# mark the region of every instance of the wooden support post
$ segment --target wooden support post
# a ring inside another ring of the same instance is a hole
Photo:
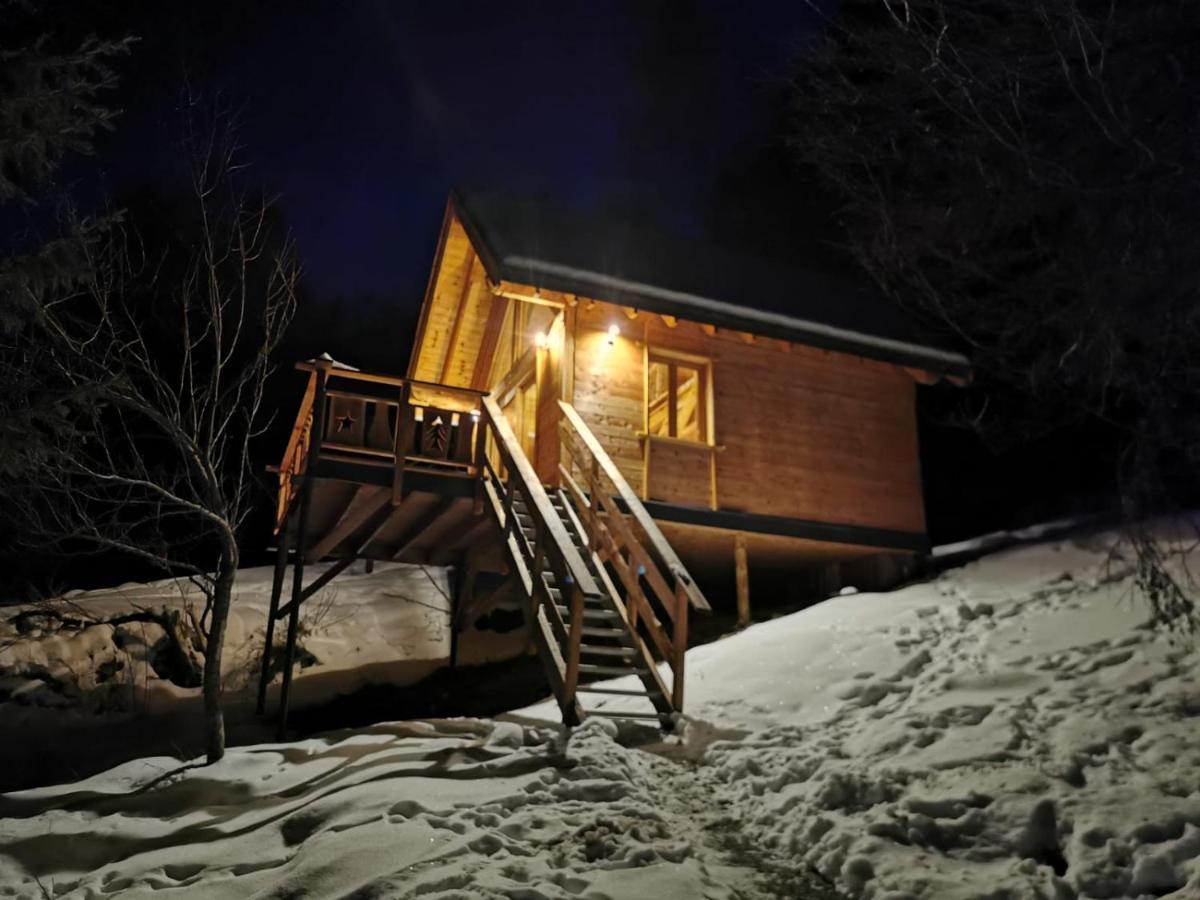
[[[293,566],[292,589],[282,667],[282,681],[277,723],[277,741],[285,741],[295,652],[295,647],[298,630],[299,608],[302,601],[303,579],[306,552],[305,537],[308,509],[307,490],[301,502],[300,520],[297,531],[297,541]]]
[[[276,557],[265,635],[256,705],[256,714],[261,716],[264,712],[267,689],[271,679],[270,662],[274,630],[283,584],[286,575],[288,544],[290,535],[286,521],[279,534],[279,544]]]
[[[564,683],[564,695],[562,699],[564,713],[575,705],[576,695],[579,679],[584,600],[583,592],[575,586],[571,593],[567,656]]]
[[[484,511],[484,482],[486,466],[487,414],[485,410],[481,410],[475,418],[474,426],[475,430],[475,447],[473,464],[475,468],[475,491],[473,511],[475,515],[482,515]]]
[[[450,625],[451,629],[450,668],[457,668],[459,651],[459,635],[463,629],[463,621],[474,600],[474,588],[478,572],[476,565],[469,561],[469,551],[463,554],[460,564],[456,571],[456,590],[452,593],[453,603]]]
[[[673,657],[671,661],[673,675],[672,698],[672,706],[676,713],[682,713],[684,698],[684,686],[685,664],[688,636],[689,599],[686,591],[676,575],[675,582],[675,601],[673,643]]]
[[[457,664],[457,628],[459,613],[461,608],[460,593],[465,579],[463,569],[465,558],[465,553],[459,560],[457,564],[450,569],[448,573],[449,600],[448,621],[450,635],[449,664],[450,668],[455,668]]]
[[[415,421],[415,411],[410,403],[411,391],[411,383],[406,380],[400,391],[394,447],[394,470],[391,502],[393,506],[400,506],[403,495],[403,481],[407,455],[411,444]]]
[[[737,628],[745,628],[750,622],[750,597],[747,553],[744,533],[738,532],[735,538],[735,562],[737,613]]]
[[[709,502],[710,508],[714,511],[718,509],[717,474],[717,455],[718,449],[714,446],[709,448]]]
[[[292,594],[284,654],[280,703],[278,714],[277,737],[279,741],[285,740],[300,606],[303,596],[303,576],[305,561],[308,518],[313,485],[317,474],[321,446],[324,436],[327,369],[323,367],[319,370],[314,401],[314,416],[309,453],[305,463],[296,531],[292,588]]]

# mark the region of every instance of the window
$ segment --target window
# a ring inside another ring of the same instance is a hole
[[[695,358],[679,358],[652,353],[648,356],[646,430],[649,435],[669,437],[701,443],[709,443],[708,400],[709,363]]]

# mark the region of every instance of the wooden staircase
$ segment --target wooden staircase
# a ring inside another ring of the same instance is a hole
[[[589,573],[601,589],[598,595],[584,595],[579,629],[577,694],[635,699],[618,707],[579,708],[580,715],[596,714],[614,718],[659,720],[665,727],[673,727],[677,712],[652,660],[645,655],[630,626],[624,603],[599,559],[589,550],[583,528],[565,492],[557,489],[550,494],[551,503],[579,552]],[[568,643],[565,649],[569,660],[572,623],[570,599],[564,595],[553,573],[543,573],[548,595],[560,619],[566,623]],[[517,524],[527,542],[536,539],[536,527],[523,502],[515,501],[514,508]],[[613,679],[629,675],[637,675],[642,685],[635,687],[594,686],[588,683],[601,679]]]
[[[658,720],[665,729],[673,728],[682,708],[689,605],[708,612],[709,606],[647,512],[590,430],[570,405],[561,402],[563,455],[559,470],[561,487],[546,488],[535,475],[502,413],[490,396],[482,399],[486,446],[480,450],[482,487],[527,594],[534,638],[566,723],[576,724],[589,714],[614,718]],[[594,685],[590,682],[636,676],[639,686]],[[664,679],[659,662],[669,669],[670,684]]]
[[[300,605],[358,558],[441,564],[460,562],[468,550],[501,546],[510,572],[521,585],[533,639],[566,724],[578,724],[588,715],[656,721],[672,729],[682,710],[689,608],[707,611],[709,606],[635,493],[572,406],[560,402],[561,457],[556,485],[543,485],[494,398],[475,392],[309,363],[310,382],[279,473],[279,544],[258,695],[258,711],[263,712],[272,673],[272,636],[276,622],[287,621],[278,733],[284,735]],[[336,562],[304,587],[304,565],[330,558]],[[280,604],[289,551],[294,569],[290,603]],[[595,683],[630,676],[618,685]]]

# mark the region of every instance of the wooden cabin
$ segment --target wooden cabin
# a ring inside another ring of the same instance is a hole
[[[281,699],[285,722],[297,610],[304,599],[357,558],[454,565],[456,631],[503,594],[520,598],[548,679],[569,723],[589,714],[583,699],[591,680],[637,671],[650,709],[604,715],[647,716],[669,725],[681,711],[689,614],[710,609],[702,586],[735,582],[739,619],[748,616],[750,569],[814,580],[827,592],[850,576],[861,586],[882,586],[927,547],[916,420],[916,387],[969,374],[965,357],[921,331],[888,302],[860,287],[683,241],[621,221],[568,216],[542,200],[491,194],[455,194],[447,206],[406,376],[359,372],[326,359],[305,363],[309,384],[280,470],[279,555],[259,699],[261,710],[274,667],[270,652],[275,622],[288,619]],[[326,558],[336,562],[305,587],[304,565]],[[280,603],[288,561],[293,567],[291,601]]]
[[[495,195],[456,195],[448,206],[408,371],[409,378],[490,391],[511,422],[542,481],[558,484],[560,399],[575,407],[690,569],[707,584],[743,556],[758,571],[811,572],[827,580],[839,578],[837,564],[868,558],[876,565],[839,568],[881,587],[900,561],[927,549],[915,410],[917,385],[968,374],[967,359],[922,333],[891,304],[870,291],[670,239],[620,223],[576,221],[544,203]]]

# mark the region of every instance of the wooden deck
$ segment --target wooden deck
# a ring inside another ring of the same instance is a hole
[[[457,566],[451,615],[453,632],[488,599],[472,590],[479,572],[503,573],[520,586],[533,639],[566,722],[574,724],[590,713],[581,701],[587,679],[637,673],[645,689],[626,693],[644,698],[644,709],[606,715],[657,720],[669,728],[682,710],[688,608],[707,610],[709,606],[664,536],[586,424],[568,404],[562,402],[560,487],[543,485],[496,402],[484,392],[341,368],[329,360],[299,364],[310,377],[278,475],[278,552],[259,683],[258,710],[262,714],[273,675],[275,626],[286,621],[279,706],[279,734],[285,736],[300,606],[357,559]],[[305,566],[325,559],[334,563],[305,585]],[[292,568],[290,599],[282,603],[288,565]],[[664,681],[658,662],[668,663],[671,677]]]

